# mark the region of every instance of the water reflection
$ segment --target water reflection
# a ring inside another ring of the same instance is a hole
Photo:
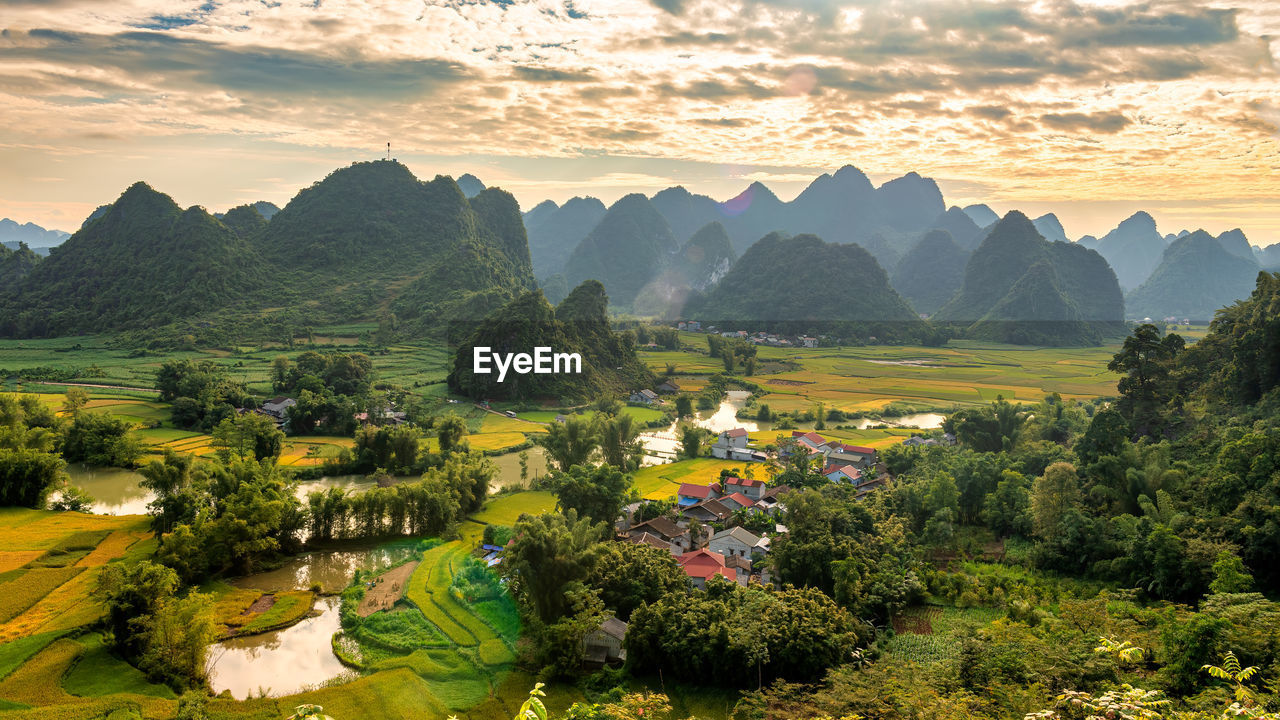
[[[215,645],[210,649],[208,667],[210,685],[215,694],[228,691],[238,700],[264,693],[276,697],[295,693],[335,678],[347,671],[332,652],[331,637],[340,630],[339,599],[335,597],[318,598],[314,609],[320,613],[281,631],[229,640]]]
[[[70,484],[81,488],[94,498],[91,511],[98,514],[115,515],[147,514],[147,503],[155,499],[154,494],[138,485],[144,476],[134,471],[118,468],[93,467],[81,464],[68,465],[66,470],[70,477]]]

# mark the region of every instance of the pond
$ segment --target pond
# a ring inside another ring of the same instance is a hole
[[[548,472],[548,465],[544,449],[536,445],[526,450],[528,457],[528,465],[527,476],[525,480],[521,480],[520,472],[519,453],[507,453],[490,458],[497,471],[490,487],[491,492],[511,487],[524,487],[538,477],[545,476]]]
[[[922,429],[936,429],[941,427],[946,418],[945,415],[934,413],[922,413],[892,418],[873,419],[865,418],[860,419],[854,424],[859,430],[877,426],[882,424],[891,427]]]
[[[292,694],[333,679],[347,671],[332,652],[331,637],[340,630],[339,597],[319,597],[314,607],[316,615],[282,630],[223,641],[210,646],[208,662],[209,682],[215,694],[228,690],[238,700],[264,692],[271,697]],[[416,552],[416,543],[408,542],[381,546],[306,553],[293,558],[281,568],[232,580],[234,586],[270,592],[309,589],[318,584],[325,592],[337,592],[349,585],[357,569],[364,568],[376,571],[400,561]]]
[[[155,498],[154,494],[138,485],[144,476],[134,471],[120,468],[94,467],[81,464],[72,464],[67,466],[66,470],[70,477],[70,483],[86,491],[94,500],[91,512],[108,515],[141,515],[147,513],[147,504]]]
[[[209,683],[215,695],[227,690],[238,700],[261,695],[276,697],[296,693],[338,677],[348,671],[332,652],[331,637],[340,630],[339,608],[340,600],[336,597],[317,598],[314,609],[318,614],[280,631],[233,639],[218,643],[210,648],[208,663]]]

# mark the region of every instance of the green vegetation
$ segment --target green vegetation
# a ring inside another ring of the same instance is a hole
[[[1025,345],[1101,345],[1102,339],[1122,332],[1124,301],[1114,273],[1099,254],[1076,244],[1045,241],[1025,215],[1013,210],[993,228],[968,261],[961,290],[934,315],[936,321],[954,326],[967,337]]]
[[[962,249],[946,230],[935,230],[928,233],[906,253],[894,268],[892,276],[892,285],[911,305],[917,312],[932,315],[956,294],[961,285],[969,253]]]
[[[526,293],[486,318],[460,344],[448,377],[449,390],[474,399],[525,400],[551,398],[565,402],[586,400],[602,395],[616,396],[655,384],[653,375],[636,359],[633,338],[612,332],[606,313],[609,301],[601,283],[588,280],[573,290],[554,310],[539,291]],[[582,374],[558,373],[521,375],[511,372],[499,383],[496,369],[487,374],[474,373],[473,347],[489,347],[493,353],[532,353],[535,347],[550,347],[554,353],[580,353]]]
[[[1127,315],[1138,318],[1149,317],[1158,319],[1172,316],[1203,321],[1211,320],[1217,310],[1248,296],[1259,275],[1258,263],[1251,257],[1243,258],[1232,254],[1222,247],[1218,240],[1201,230],[1176,240],[1165,250],[1160,262],[1142,284],[1131,291],[1127,298]]]
[[[930,330],[890,285],[887,276],[875,258],[858,245],[832,245],[813,235],[789,236],[774,232],[752,245],[721,280],[702,297],[691,298],[682,314],[727,329],[766,330],[791,334],[825,334],[848,338],[876,338],[900,342],[919,341],[933,338]],[[811,280],[811,270],[822,267],[822,274]],[[776,281],[764,282],[760,279],[773,277]]]

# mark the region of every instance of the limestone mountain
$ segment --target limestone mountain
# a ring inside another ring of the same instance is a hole
[[[1174,241],[1164,252],[1159,265],[1147,280],[1127,296],[1128,316],[1136,318],[1150,317],[1154,319],[1173,317],[1202,321],[1211,320],[1217,310],[1249,296],[1255,286],[1259,269],[1256,261],[1239,257],[1226,250],[1219,241],[1202,229]]]
[[[932,230],[905,254],[893,270],[891,285],[917,312],[931,315],[953,297],[960,287],[970,253],[957,244],[946,230]]]
[[[682,243],[692,238],[694,234],[712,222],[721,222],[720,204],[706,195],[695,195],[682,186],[663,189],[651,198],[654,208],[663,216],[677,241]]]
[[[476,176],[469,173],[465,173],[457,178],[456,182],[463,193],[468,199],[475,197],[485,190],[486,186]]]
[[[199,315],[215,308],[243,304],[245,290],[263,286],[266,276],[256,250],[198,205],[184,211],[169,197],[140,182],[127,189],[108,209],[71,237],[4,294],[1,331],[7,335],[39,336],[149,327]]]
[[[447,383],[451,391],[477,399],[584,401],[604,394],[617,395],[653,386],[656,380],[651,371],[637,358],[632,342],[610,329],[607,314],[608,298],[602,285],[594,281],[587,281],[572,291],[558,307],[552,308],[540,291],[525,292],[486,317],[458,343]],[[496,373],[474,373],[474,347],[489,347],[493,353],[533,353],[536,347],[548,347],[559,353],[577,353],[582,356],[581,374],[518,374],[510,371],[501,383]]]
[[[882,338],[920,339],[928,330],[911,308],[889,284],[888,277],[872,255],[856,244],[830,244],[813,235],[790,236],[773,232],[750,247],[722,279],[701,296],[694,296],[685,308],[684,316],[722,327],[789,332],[827,332],[844,336],[873,335]]]
[[[736,259],[728,234],[723,225],[718,222],[713,222],[696,231],[672,261],[672,265],[681,275],[690,288],[701,291],[714,284],[726,274]]]
[[[1097,344],[1103,337],[1121,331],[1124,309],[1123,297],[1113,272],[1096,252],[1077,244],[1045,241],[1030,220],[1021,213],[1013,210],[996,224],[967,262],[960,291],[933,316],[935,321],[949,323],[965,334],[1008,342],[1053,345]]]
[[[1148,278],[1158,264],[1166,247],[1163,237],[1157,232],[1155,221],[1148,213],[1139,211],[1120,223],[1117,227],[1101,238],[1096,249],[1111,265],[1122,288],[1127,291],[1135,288]]]
[[[1055,242],[1069,242],[1060,220],[1052,213],[1048,213],[1033,220],[1033,224],[1039,233],[1046,239]]]
[[[30,273],[41,260],[41,256],[34,251],[24,242],[17,242],[17,249],[11,249],[5,245],[0,245],[0,295],[7,288],[13,287]]]
[[[1216,238],[1226,251],[1236,256],[1256,263],[1257,259],[1253,251],[1253,247],[1241,229],[1237,228],[1222,233]]]
[[[983,204],[974,204],[963,207],[963,210],[974,222],[979,228],[987,228],[999,221],[1000,219],[999,215],[987,205]]]
[[[966,212],[957,207],[953,206],[932,222],[932,229],[944,230],[951,236],[951,240],[963,250],[970,251],[978,245],[984,235],[983,231]],[[918,246],[918,242],[912,248]]]
[[[540,279],[563,273],[569,256],[578,245],[603,219],[607,211],[603,203],[596,198],[576,197],[559,207],[548,208],[545,203],[534,208],[524,217],[534,275]]]
[[[501,189],[487,189],[468,200],[451,178],[441,177],[423,183],[397,162],[355,163],[300,191],[286,207],[267,220],[262,203],[232,208],[221,221],[197,206],[184,211],[169,198],[140,182],[92,216],[88,223],[15,286],[2,291],[3,334],[32,335],[131,330],[177,334],[213,332],[282,334],[312,324],[380,319],[394,314],[403,333],[432,333],[451,320],[478,319],[534,284],[523,225],[516,200]]]
[[[17,243],[25,243],[31,248],[41,248],[59,245],[69,237],[69,233],[60,230],[46,229],[31,222],[21,223],[4,217],[0,222],[0,244],[8,245],[9,249],[17,249]]]
[[[608,291],[613,302],[622,307],[630,307],[651,280],[655,279],[666,265],[669,255],[680,248],[666,222],[646,196],[637,193],[625,196],[610,207],[602,220],[578,245],[569,256],[564,273],[570,286],[576,286],[587,280],[599,280]]]

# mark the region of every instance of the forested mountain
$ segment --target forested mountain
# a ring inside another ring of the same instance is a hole
[[[917,312],[931,315],[955,295],[961,285],[970,253],[958,245],[946,230],[934,230],[927,233],[899,262],[892,273],[892,286]]]
[[[1235,256],[1256,263],[1257,259],[1252,246],[1245,235],[1240,229],[1236,228],[1222,233],[1216,238],[1223,249]]]
[[[1,292],[5,334],[36,335],[158,328],[179,322],[189,332],[257,322],[287,329],[317,323],[379,318],[395,313],[404,332],[429,332],[451,319],[477,319],[534,285],[523,224],[514,198],[500,189],[483,190],[469,201],[450,177],[421,183],[399,162],[353,163],[300,192],[286,207],[267,220],[270,203],[235,207],[220,221],[196,206],[183,212],[170,198],[139,182],[91,218],[86,225],[20,283]],[[211,317],[229,317],[229,323],[196,322]]]
[[[963,210],[975,223],[979,228],[987,228],[994,224],[1000,220],[1000,216],[988,206],[984,204],[973,204],[963,208]]]
[[[671,262],[672,266],[690,288],[701,291],[715,283],[727,273],[736,259],[727,231],[720,222],[713,222],[697,230]]]
[[[728,328],[769,329],[794,333],[826,331],[846,335],[873,335],[882,338],[921,338],[926,329],[910,307],[889,284],[887,275],[871,254],[856,244],[830,244],[813,235],[788,236],[782,233],[772,233],[750,247],[722,279],[703,296],[694,297],[685,308],[684,316]]]
[[[124,192],[110,208],[36,265],[25,279],[7,290],[0,329],[4,334],[37,335],[92,332],[159,325],[207,313],[212,309],[242,304],[245,290],[262,286],[267,276],[253,247],[199,206],[183,211],[171,198],[139,182]]]
[[[595,198],[575,197],[559,207],[545,203],[538,205],[524,217],[534,275],[540,279],[563,273],[570,254],[604,217],[607,211],[603,203]]]
[[[577,285],[587,280],[599,280],[609,292],[612,301],[619,306],[630,307],[667,264],[668,256],[680,248],[666,222],[646,196],[631,193],[612,205],[602,220],[579,244],[569,256],[564,273],[570,285]]]
[[[970,251],[980,243],[984,235],[983,231],[966,212],[957,207],[953,206],[935,220],[932,224],[932,229],[944,230],[951,236],[951,240],[963,250]],[[918,242],[911,248],[918,247]]]
[[[967,332],[989,339],[1022,344],[1071,345],[1099,343],[1104,335],[1119,332],[1124,313],[1123,297],[1114,275],[1097,253],[1076,244],[1046,241],[1026,216],[1013,210],[996,224],[967,262],[960,291],[937,312],[933,319],[962,327]]]
[[[1177,240],[1166,249],[1159,265],[1147,280],[1127,296],[1128,316],[1138,318],[1147,317],[1156,318],[1175,317],[1203,321],[1212,319],[1215,311],[1248,296],[1254,287],[1259,270],[1256,260],[1239,257],[1229,252],[1212,236],[1201,230]]]
[[[1099,240],[1096,249],[1108,262],[1114,271],[1122,289],[1129,291],[1143,283],[1159,263],[1166,246],[1162,237],[1157,231],[1155,221],[1148,213],[1140,211],[1129,217]]]
[[[1060,221],[1055,214],[1049,213],[1034,219],[1033,224],[1038,232],[1046,239],[1053,242],[1069,242],[1064,229]]]
[[[514,400],[553,399],[570,402],[626,393],[653,386],[655,378],[635,354],[634,342],[610,330],[607,314],[608,299],[602,284],[588,280],[576,288],[554,310],[539,290],[526,292],[489,315],[459,344],[448,379],[449,390],[476,399],[505,399]],[[582,356],[581,373],[520,374],[509,372],[500,383],[496,373],[478,374],[474,372],[473,347],[490,347],[493,353],[533,353],[535,347],[548,347],[557,353],[578,353]]]
[[[1255,254],[1257,260],[1262,267],[1269,269],[1273,269],[1280,268],[1280,242],[1257,250]]]
[[[0,222],[0,244],[25,242],[31,248],[47,247],[56,246],[69,237],[69,233],[60,230],[46,229],[33,223],[19,223],[8,218],[2,218]],[[14,245],[9,249],[16,249]]]
[[[457,178],[456,182],[463,193],[468,199],[472,198],[480,194],[487,187],[477,177],[469,173],[465,173]]]
[[[24,243],[20,242],[16,250],[0,244],[0,295],[2,295],[5,288],[13,287],[30,273],[41,260],[41,256],[36,253]]]

